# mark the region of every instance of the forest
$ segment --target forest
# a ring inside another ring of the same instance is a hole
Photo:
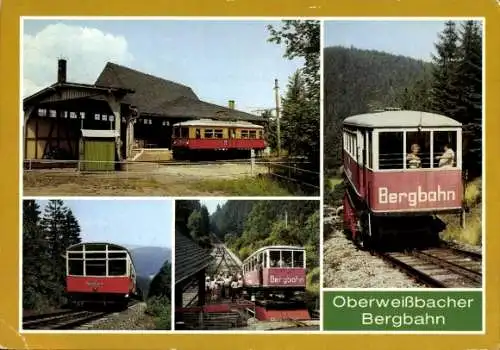
[[[67,247],[82,242],[81,235],[81,229],[78,219],[62,200],[49,200],[42,213],[39,203],[34,200],[23,200],[23,309],[44,312],[63,307],[68,304],[65,292],[65,282],[66,270],[65,255]],[[153,279],[148,288],[148,295],[142,296],[148,304],[148,309],[155,318],[159,329],[170,329],[170,301],[171,279],[171,263],[167,261]],[[150,276],[141,276],[138,270],[137,283],[140,288]]]
[[[207,208],[198,201],[192,200],[176,201],[176,229],[195,240],[202,246],[210,249],[212,233],[222,240],[242,261],[260,247],[271,245],[296,245],[305,247],[308,270],[308,290],[317,290],[319,283],[319,219],[320,215],[318,201],[264,201],[230,200],[218,206],[214,213],[209,215]]]
[[[464,171],[471,180],[481,175],[482,165],[482,29],[480,23],[475,21],[459,22],[447,21],[441,33],[436,33],[436,41],[432,62],[426,62],[410,58],[372,50],[362,50],[352,47],[328,47],[324,49],[325,123],[324,133],[325,137],[324,156],[325,173],[331,175],[337,172],[341,164],[341,130],[342,120],[349,116],[388,107],[439,113],[450,117],[464,124],[463,163]]]
[[[69,208],[60,200],[50,200],[42,214],[39,204],[34,200],[23,200],[23,309],[36,310],[42,311],[47,309],[59,307],[67,302],[64,291],[66,270],[65,253],[67,247],[81,242],[81,230],[77,219]]]

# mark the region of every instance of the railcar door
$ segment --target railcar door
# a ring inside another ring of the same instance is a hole
[[[358,184],[357,184],[360,195],[364,196],[365,186],[365,178],[364,174],[365,162],[365,152],[364,131],[359,129],[356,131],[357,141],[356,156],[358,176]]]

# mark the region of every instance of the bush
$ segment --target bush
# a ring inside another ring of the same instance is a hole
[[[467,184],[466,185],[464,197],[464,203],[467,208],[472,208],[476,206],[481,202],[482,198],[482,182],[480,178],[478,179],[473,181]]]
[[[154,318],[154,321],[157,329],[162,330],[170,330],[171,324],[171,304],[170,299],[164,296],[160,297],[155,297],[148,298],[147,304],[146,313]]]

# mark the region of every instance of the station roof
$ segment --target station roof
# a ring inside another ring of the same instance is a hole
[[[198,97],[190,87],[113,63],[108,62],[99,76],[96,81],[97,85],[110,86],[116,88],[122,88],[133,89],[135,93],[126,96],[123,102],[137,107],[141,114],[156,116],[188,118],[212,118],[246,120],[263,120],[262,117],[248,113],[202,101]]]
[[[177,284],[195,275],[195,274],[209,266],[213,259],[214,258],[210,255],[210,251],[201,247],[195,242],[188,237],[182,234],[180,231],[176,230],[175,239],[175,284]]]
[[[69,82],[57,82],[23,99],[23,104],[25,107],[37,104],[43,102],[56,102],[64,100],[83,98],[95,98],[99,95],[105,95],[111,93],[116,93],[124,95],[127,94],[134,93],[133,89],[118,87],[103,86],[98,84],[88,84]],[[72,94],[68,94],[51,99],[49,97],[67,90],[76,91]]]
[[[360,127],[375,128],[398,128],[435,127],[461,127],[461,123],[451,118],[439,114],[424,112],[406,110],[408,111],[386,111],[362,114],[348,117],[343,121],[344,125],[348,125]]]
[[[203,126],[226,127],[249,128],[263,129],[263,126],[258,125],[243,121],[236,122],[232,121],[220,121],[208,119],[202,119],[200,120],[191,120],[174,124],[173,126]]]

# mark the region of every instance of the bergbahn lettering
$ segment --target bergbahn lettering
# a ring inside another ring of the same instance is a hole
[[[417,207],[419,203],[434,202],[452,202],[456,201],[456,191],[449,191],[442,190],[440,184],[435,191],[428,191],[422,190],[422,186],[418,186],[417,191],[411,192],[390,192],[387,187],[380,187],[378,191],[378,204],[407,204],[411,207]]]
[[[300,285],[304,284],[305,281],[304,277],[300,276],[278,276],[271,274],[270,273],[269,281],[271,285]]]

